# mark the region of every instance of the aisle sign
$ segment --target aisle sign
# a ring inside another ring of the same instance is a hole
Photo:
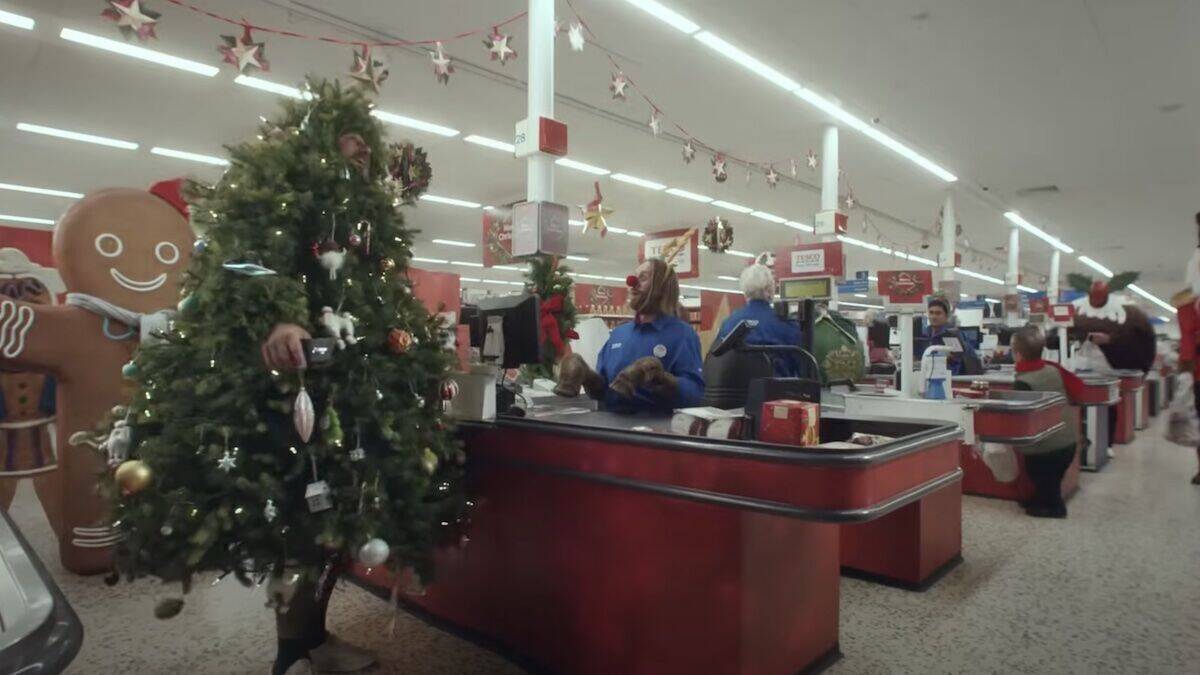
[[[889,305],[914,306],[924,306],[925,298],[932,294],[934,289],[932,270],[902,270],[900,271],[879,271],[878,276],[878,285],[880,294],[884,297]]]
[[[869,292],[869,280],[866,278],[859,279],[858,278],[838,283],[837,288],[839,294],[855,294],[853,293],[865,294]]]
[[[664,259],[670,259],[679,279],[699,278],[699,236],[697,228],[684,228],[646,234],[642,237],[638,252],[639,264],[649,257],[658,257]]]
[[[1054,304],[1049,306],[1049,317],[1054,324],[1060,327],[1072,327],[1076,309],[1073,304],[1067,303],[1065,304]]]
[[[512,253],[512,210],[508,207],[497,207],[483,211],[482,222],[482,260],[484,267],[489,267],[511,264],[514,260]]]
[[[831,276],[840,279],[844,274],[844,256],[841,242],[826,242],[820,243],[801,245],[779,249],[776,254],[775,271],[777,279],[814,276]]]

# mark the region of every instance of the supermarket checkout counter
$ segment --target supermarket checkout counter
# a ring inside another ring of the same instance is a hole
[[[63,671],[75,657],[81,647],[83,636],[82,624],[48,572],[4,510],[0,508],[0,672],[43,675],[52,675]]]
[[[894,530],[942,523],[942,546],[955,558],[961,546],[958,446],[962,432],[952,423],[881,420],[823,405],[820,422],[821,441],[844,441],[857,432],[884,435],[894,440],[852,450],[789,446],[672,434],[669,417],[604,413],[588,401],[553,399],[529,407],[526,416],[460,424],[475,503],[467,546],[438,552],[436,580],[410,603],[436,619],[516,653],[553,672],[592,674],[789,674],[823,665],[838,655],[839,571],[845,560],[842,538],[849,529],[892,520]],[[378,570],[359,578],[387,589],[397,582]],[[877,551],[889,550],[893,537],[874,543]]]
[[[1107,464],[1111,445],[1109,421],[1110,410],[1115,406],[1122,405],[1121,377],[1084,371],[1077,374],[1084,383],[1084,394],[1081,401],[1082,419],[1085,423],[1086,435],[1089,442],[1077,460],[1078,468],[1073,464],[1064,480],[1075,474],[1074,481],[1077,487],[1079,470],[1098,471]],[[983,375],[954,377],[955,386],[968,386],[976,382],[985,382],[993,389],[1011,390],[1015,384],[1015,374],[1011,372],[991,372]],[[1064,497],[1069,496],[1064,482]]]
[[[1020,447],[1032,445],[1056,432],[1062,425],[1062,408],[1068,403],[1062,395],[1050,392],[1031,392],[1007,390],[998,387],[970,393],[970,397],[958,394],[953,400],[929,400],[921,398],[902,398],[896,390],[860,389],[854,393],[845,388],[835,388],[830,396],[839,397],[846,413],[858,416],[921,420],[938,420],[959,425],[964,430],[959,450],[960,463],[963,471],[962,493],[1021,501],[1033,497],[1033,486],[1025,469]],[[1078,487],[1079,465],[1077,459],[1064,477],[1063,494],[1068,498]],[[985,461],[985,453],[1006,453],[1010,454],[1001,461]],[[989,463],[1006,469],[998,476]],[[966,380],[977,379],[981,376],[962,376]]]

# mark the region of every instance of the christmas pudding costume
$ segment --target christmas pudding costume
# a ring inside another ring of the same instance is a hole
[[[71,207],[55,228],[52,251],[67,292],[67,304],[54,306],[0,298],[0,317],[5,323],[0,335],[0,367],[52,375],[57,383],[57,440],[62,488],[58,531],[62,563],[67,569],[80,574],[101,573],[110,570],[110,550],[116,538],[107,525],[105,501],[96,491],[97,476],[105,471],[105,462],[86,441],[111,410],[126,399],[122,370],[152,324],[140,317],[176,307],[179,282],[191,256],[193,236],[179,192],[180,181],[158,183],[149,191],[127,188],[108,188],[91,193]]]
[[[59,510],[61,499],[57,468],[57,450],[50,436],[54,420],[56,383],[53,377],[41,373],[0,369],[0,509],[7,509],[11,504],[19,482],[25,478],[30,478],[49,521],[56,531],[61,525]],[[35,305],[53,305],[65,290],[61,279],[56,271],[31,262],[23,251],[13,248],[0,249],[0,297]],[[5,315],[0,322],[19,319],[18,314]]]
[[[1109,342],[1098,347],[1110,368],[1147,371],[1152,367],[1156,354],[1156,338],[1153,327],[1147,314],[1134,304],[1128,303],[1121,291],[1137,280],[1137,272],[1124,272],[1106,280],[1093,280],[1085,275],[1071,274],[1067,278],[1072,288],[1087,294],[1075,301],[1076,315],[1069,333],[1072,340],[1083,342],[1093,333],[1103,333],[1109,335]],[[1088,364],[1095,370],[1096,364]]]

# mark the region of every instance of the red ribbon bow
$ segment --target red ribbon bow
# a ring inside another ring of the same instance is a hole
[[[540,321],[544,334],[554,347],[556,359],[564,353],[566,346],[563,340],[563,335],[560,328],[557,316],[562,312],[565,299],[564,295],[560,294],[543,301],[540,306]],[[575,330],[567,330],[565,337],[576,340],[579,336]]]

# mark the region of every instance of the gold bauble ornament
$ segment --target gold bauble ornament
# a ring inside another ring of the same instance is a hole
[[[146,463],[140,460],[128,460],[121,463],[115,471],[115,479],[124,494],[136,494],[149,487],[153,479],[152,471]]]

